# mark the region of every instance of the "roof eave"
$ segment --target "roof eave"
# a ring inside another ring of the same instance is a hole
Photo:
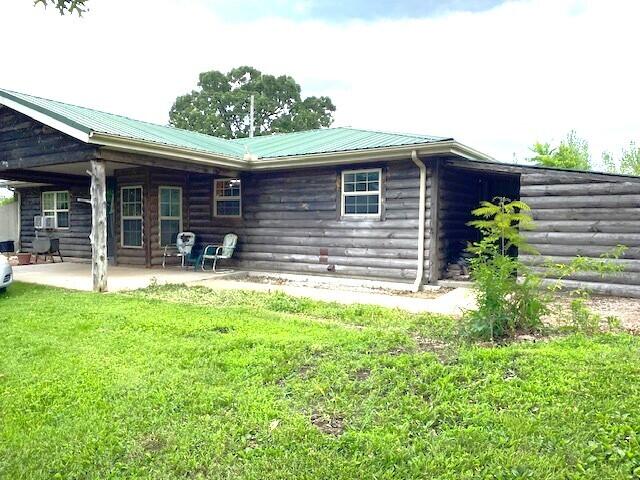
[[[62,121],[54,115],[48,114],[45,110],[31,104],[21,101],[16,97],[4,91],[0,91],[0,104],[25,115],[49,127],[64,133],[83,142],[88,143],[91,134],[91,130],[85,128],[80,125],[70,121]]]
[[[250,170],[264,170],[308,167],[330,165],[337,165],[355,163],[362,163],[381,160],[398,160],[408,158],[414,149],[420,156],[453,155],[474,160],[495,161],[492,157],[452,140],[445,141],[408,145],[352,151],[277,157],[267,157],[248,161]]]
[[[141,153],[180,160],[185,160],[204,165],[218,167],[227,167],[235,169],[247,169],[249,162],[243,159],[221,154],[218,154],[144,141],[131,139],[126,137],[122,137],[97,133],[93,133],[89,138],[88,143],[94,144],[111,149],[129,152]]]

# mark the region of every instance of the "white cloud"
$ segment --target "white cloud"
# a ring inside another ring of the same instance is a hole
[[[635,19],[640,18],[640,2],[619,0],[604,1],[546,0],[514,1],[481,13],[459,13],[424,19],[333,24],[272,18],[244,23],[231,23],[216,16],[214,2],[191,0],[90,0],[91,10],[83,19],[61,17],[54,12],[32,7],[30,0],[2,0],[0,18],[5,42],[0,63],[0,86],[120,113],[164,124],[174,97],[195,87],[198,73],[208,69],[222,69],[248,64],[270,73],[290,74],[301,83],[305,94],[329,94],[338,108],[336,125],[448,135],[503,160],[511,160],[513,151],[522,158],[533,140],[558,140],[572,127],[589,140],[597,158],[603,148],[616,150],[631,139],[640,140],[639,101]]]

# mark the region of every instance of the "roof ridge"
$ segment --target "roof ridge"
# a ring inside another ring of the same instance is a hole
[[[348,129],[350,130],[366,132],[383,134],[392,135],[399,135],[407,137],[412,137],[418,139],[424,139],[426,138],[443,140],[452,139],[452,137],[444,137],[435,135],[421,134],[392,131],[365,128],[343,127],[335,127],[338,128]]]
[[[88,110],[94,112],[106,115],[117,117],[131,121],[157,127],[167,128],[178,131],[205,137],[226,143],[230,143],[230,140],[220,137],[191,130],[181,128],[170,125],[163,125],[143,120],[136,119],[125,115],[109,112],[93,108],[70,103],[62,101],[24,93],[2,88],[0,88],[0,92],[5,92],[11,95],[17,95],[25,97],[57,103],[62,105],[80,109]]]
[[[398,135],[406,137],[411,137],[417,139],[427,139],[452,140],[454,137],[446,137],[433,135],[398,132],[373,129],[357,128],[345,126],[335,127],[319,128],[290,132],[277,132],[264,135],[258,135],[254,137],[254,139],[263,138],[272,138],[282,136],[290,136],[321,131],[327,131],[346,130],[364,132],[375,133],[389,135]],[[250,137],[241,137],[228,140],[232,142],[245,141],[250,140]]]

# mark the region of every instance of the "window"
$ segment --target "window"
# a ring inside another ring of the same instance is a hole
[[[131,248],[141,248],[143,245],[143,219],[142,215],[143,209],[143,205],[142,198],[143,190],[141,186],[136,186],[132,187],[122,187],[121,192],[121,246]]]
[[[367,170],[354,170],[342,172],[342,216],[356,216],[379,217],[381,209],[381,169],[369,169]]]
[[[178,233],[182,231],[182,189],[179,187],[159,187],[159,217],[160,239],[160,246],[175,245]]]
[[[220,217],[241,217],[241,179],[216,179],[214,186],[214,215]]]
[[[50,217],[55,219],[55,228],[65,229],[69,227],[70,222],[69,215],[69,191],[50,191],[42,193],[42,215],[45,217]]]

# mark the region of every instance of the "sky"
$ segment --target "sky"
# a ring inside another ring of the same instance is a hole
[[[0,0],[0,20],[4,41],[0,63],[0,87],[86,106],[162,124],[168,122],[168,112],[175,98],[195,88],[199,72],[210,70],[227,71],[235,66],[251,65],[266,73],[291,75],[302,85],[303,95],[329,95],[337,108],[335,126],[341,126],[448,136],[504,161],[522,161],[530,155],[529,146],[536,141],[558,142],[572,129],[588,141],[596,164],[603,150],[617,152],[631,140],[640,141],[640,67],[637,60],[637,20],[640,16],[640,0],[271,0],[87,0],[90,10],[82,18],[61,16],[52,8],[33,7],[32,0]]]

